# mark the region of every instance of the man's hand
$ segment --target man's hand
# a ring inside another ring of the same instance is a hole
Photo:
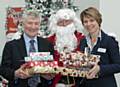
[[[95,64],[93,68],[89,71],[86,77],[87,79],[91,79],[95,78],[98,73],[100,70],[100,66],[97,64]]]
[[[22,66],[18,69],[15,71],[15,77],[19,78],[24,79],[31,77],[31,75],[27,72],[29,71],[25,70],[25,66],[24,65]]]

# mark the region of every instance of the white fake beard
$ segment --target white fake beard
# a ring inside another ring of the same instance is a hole
[[[64,51],[66,52],[70,52],[74,50],[77,46],[77,39],[74,33],[75,31],[75,27],[73,23],[65,27],[56,26],[56,44],[55,42],[56,46],[55,44],[55,49],[60,53]]]

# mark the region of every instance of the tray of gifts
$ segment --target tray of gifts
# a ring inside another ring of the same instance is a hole
[[[44,55],[39,55],[43,53],[34,53],[36,54],[32,53],[30,56],[30,57],[34,58],[32,59],[27,58],[26,59],[26,63],[24,65],[26,66],[25,69],[26,70],[32,75],[35,74],[57,74],[61,73],[60,74],[65,76],[80,77],[85,77],[88,72],[95,64],[99,62],[100,58],[100,56],[98,55],[91,55],[93,54],[89,55],[89,56],[83,53],[79,52],[63,53],[61,54],[60,59],[60,60],[63,64],[62,68],[61,66],[58,66],[58,61],[54,61],[52,57],[50,55],[48,52],[47,54],[43,52]],[[42,57],[47,58],[43,60],[41,59],[43,59]],[[36,58],[35,57],[39,58],[36,61]],[[50,60],[49,57],[51,57],[51,58]],[[35,58],[35,60],[33,60],[33,59]]]
[[[48,62],[41,61],[43,62],[39,61],[36,61],[38,62],[32,61],[34,62],[28,62],[24,64],[26,66],[25,71],[26,69],[29,73],[29,74],[33,75],[36,74],[60,74],[65,76],[80,77],[85,77],[87,72],[88,71],[83,71],[75,69],[64,67],[59,67],[57,61],[52,61],[54,62],[48,61],[50,62],[46,61]]]
[[[61,55],[59,60],[63,63],[63,67],[64,66],[71,68],[79,69],[85,71],[85,70],[88,71],[90,69],[96,64],[100,61],[100,56],[98,55],[94,55],[92,54],[88,55],[84,53],[77,51],[77,52],[63,53]]]

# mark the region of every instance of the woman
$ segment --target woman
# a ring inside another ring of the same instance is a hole
[[[85,52],[84,51],[85,47],[87,47],[91,50],[90,51],[91,54],[100,55],[100,62],[97,64],[93,66],[93,67],[88,73],[85,80],[84,81],[84,87],[117,87],[114,75],[115,73],[119,73],[120,71],[120,56],[118,43],[115,39],[114,37],[108,35],[104,32],[101,29],[102,18],[100,13],[97,9],[93,7],[89,7],[81,12],[80,17],[85,30],[88,32],[85,39],[81,40],[80,47],[81,51]],[[97,75],[98,75],[98,78],[94,77]]]

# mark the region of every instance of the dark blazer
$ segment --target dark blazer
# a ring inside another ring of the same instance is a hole
[[[9,42],[6,43],[4,48],[2,57],[1,70],[2,70],[1,75],[5,77],[5,78],[9,80],[9,87],[23,87],[27,87],[27,79],[23,80],[24,79],[18,79],[16,84],[19,84],[17,85],[19,86],[15,85],[17,86],[14,86],[15,80],[14,74],[15,70],[17,70],[21,65],[25,63],[24,58],[26,55],[27,57],[27,50],[26,52],[25,42],[23,36],[21,38],[17,40],[13,40]],[[54,50],[52,45],[46,40],[40,37],[37,37],[38,43],[38,51],[41,52],[51,52],[51,54],[53,54],[53,50]],[[41,80],[43,80],[41,85],[40,83],[41,86],[39,86],[40,87],[49,87],[47,86],[42,86],[43,85],[46,84],[44,85],[48,84],[44,81],[46,80],[41,77]]]
[[[100,58],[100,69],[99,78],[90,80],[88,80],[86,78],[85,82],[85,86],[83,87],[117,87],[116,84],[115,78],[114,75],[115,73],[119,73],[120,71],[120,56],[118,43],[115,39],[114,37],[109,36],[102,31],[101,32],[101,39],[99,39],[97,43],[93,49],[91,53],[94,54],[102,56]],[[80,47],[81,51],[85,52],[84,51],[84,48],[88,46],[86,42],[86,39],[82,39],[84,40],[81,40]],[[99,48],[105,49],[103,50],[99,50],[101,49]],[[105,50],[106,49],[106,52]]]

